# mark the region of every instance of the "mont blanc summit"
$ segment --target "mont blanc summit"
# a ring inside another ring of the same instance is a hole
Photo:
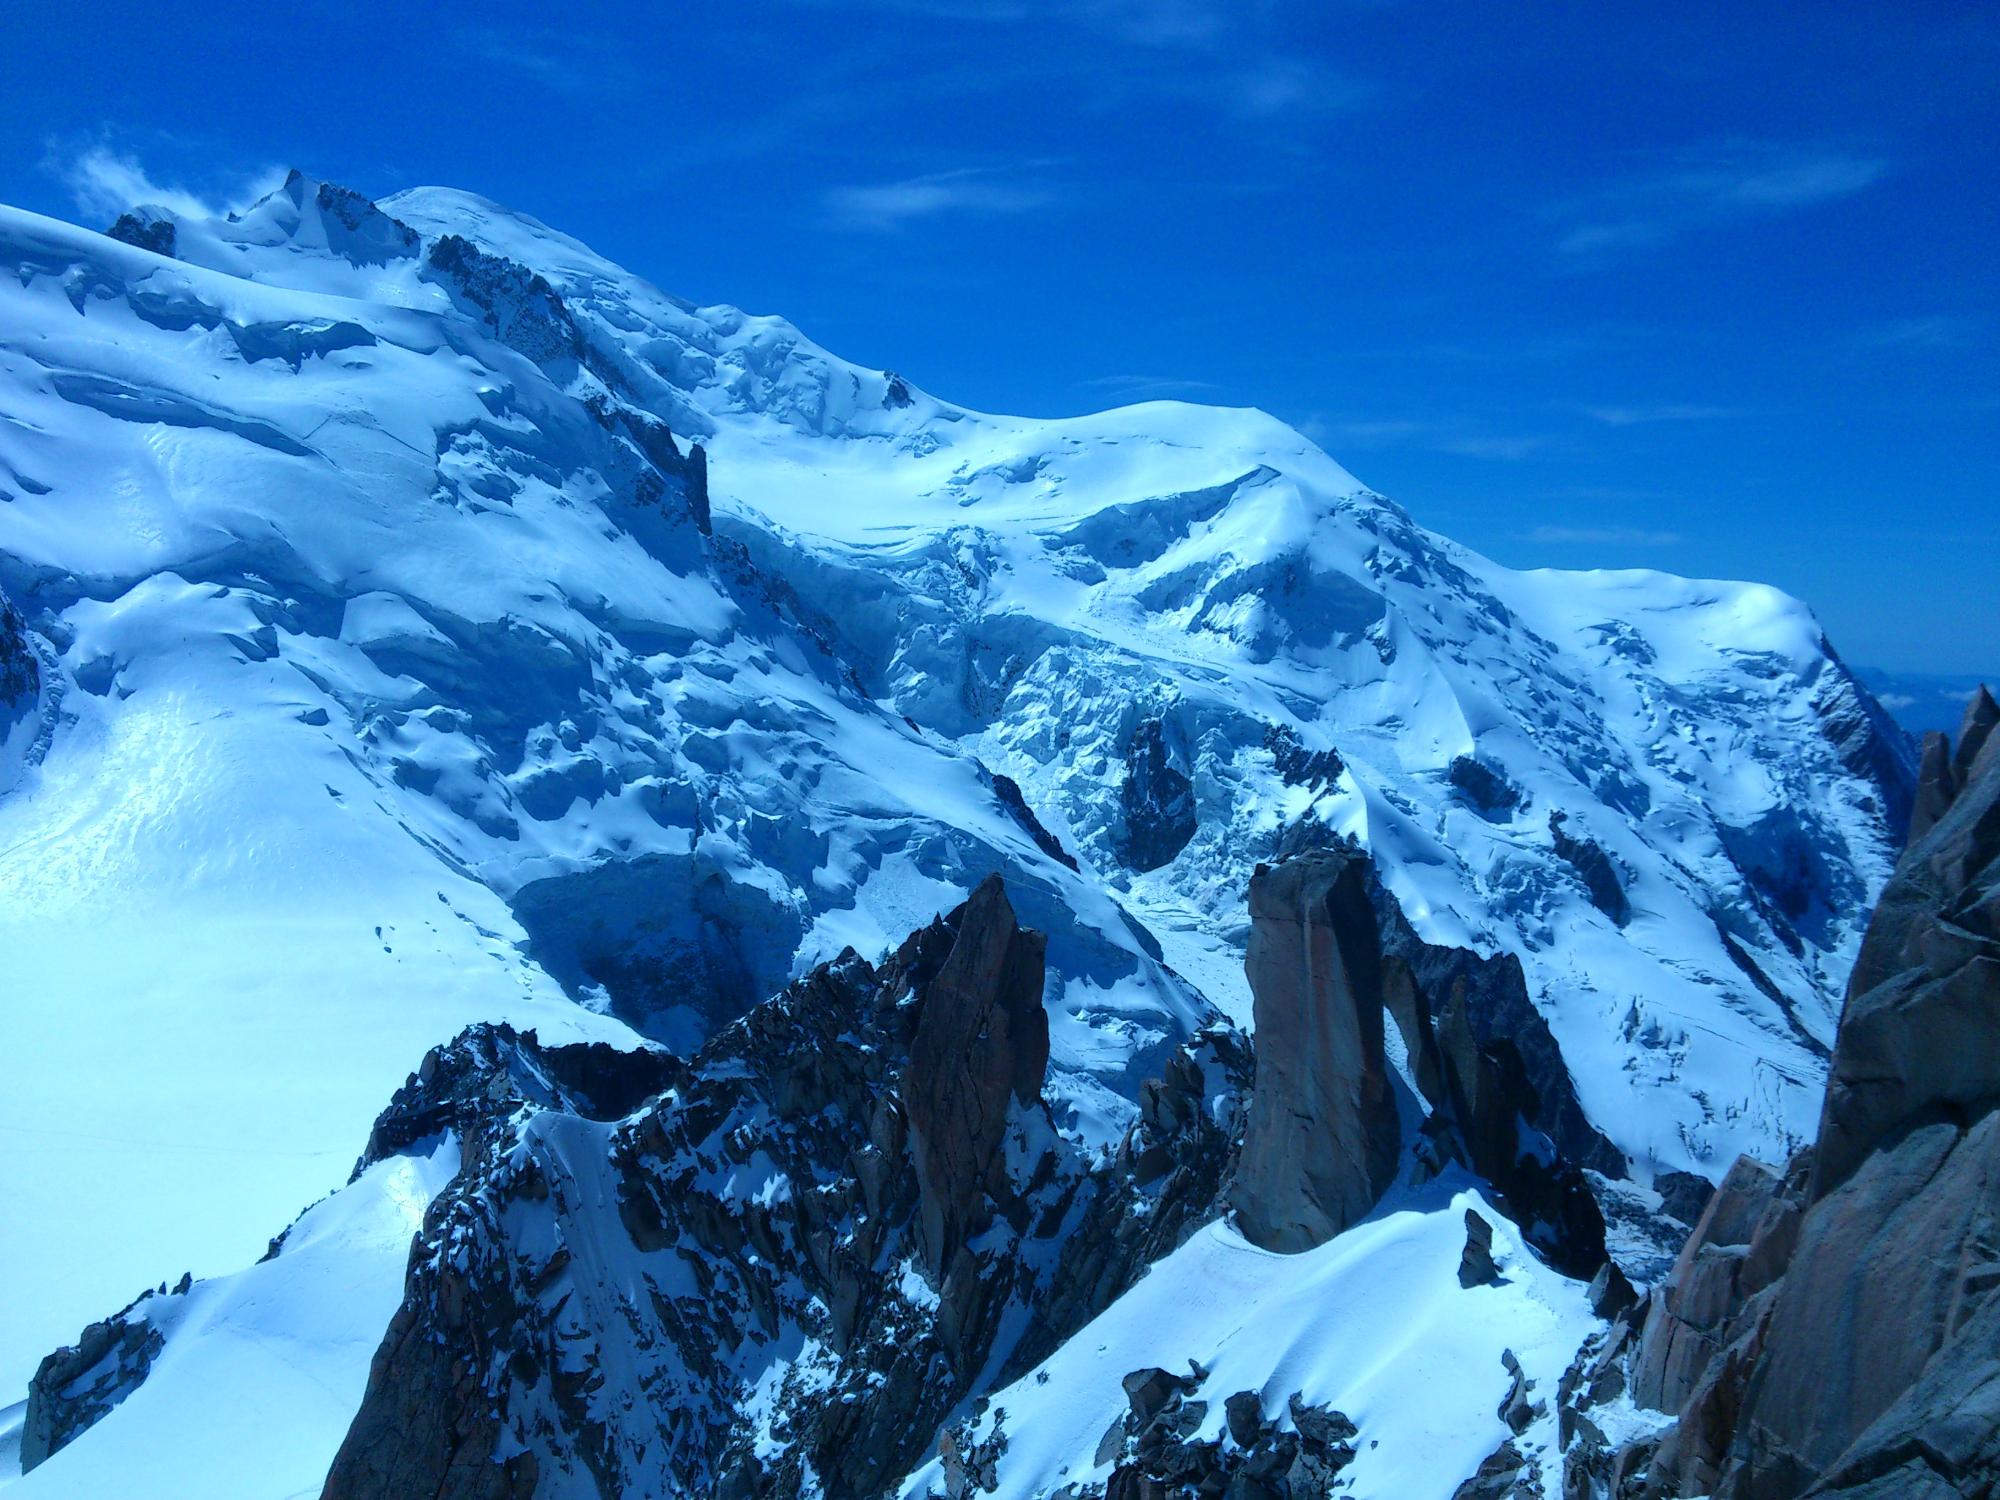
[[[1632,571],[1511,571],[1438,535],[1262,411],[1155,402],[1051,421],[982,414],[831,354],[784,320],[680,301],[528,216],[440,187],[380,199],[296,174],[250,209],[214,218],[138,204],[103,232],[0,209],[0,1109],[11,1232],[0,1239],[0,1366],[21,1495],[1417,1495],[1562,1493],[1578,1406],[1557,1407],[1570,1364],[1664,1277],[1739,1156],[1781,1165],[1816,1138],[1851,970],[1911,819],[1917,757],[1800,603],[1768,587]],[[1654,1416],[1604,1397],[1591,1470]]]

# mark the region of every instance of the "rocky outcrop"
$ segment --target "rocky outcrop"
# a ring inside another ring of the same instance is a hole
[[[1323,1500],[1333,1494],[1343,1471],[1354,1458],[1357,1427],[1343,1412],[1303,1402],[1295,1391],[1275,1414],[1266,1415],[1262,1396],[1248,1390],[1227,1397],[1221,1434],[1204,1440],[1196,1436],[1209,1419],[1209,1403],[1193,1396],[1207,1375],[1197,1366],[1186,1376],[1155,1368],[1134,1371],[1123,1378],[1129,1409],[1105,1434],[1096,1453],[1097,1462],[1115,1465],[1105,1485],[1071,1485],[1055,1492],[1050,1500],[1151,1500],[1183,1496],[1228,1496],[1235,1500]]]
[[[1605,1227],[1586,1172],[1619,1179],[1627,1170],[1623,1158],[1585,1118],[1555,1039],[1530,998],[1518,959],[1428,943],[1417,934],[1359,849],[1302,826],[1280,845],[1281,863],[1258,867],[1249,892],[1252,927],[1246,962],[1256,1008],[1257,1081],[1231,1199],[1245,1235],[1266,1248],[1300,1250],[1329,1238],[1373,1207],[1395,1166],[1399,1130],[1382,1049],[1385,1011],[1401,1035],[1413,1080],[1429,1109],[1424,1148],[1433,1164],[1458,1159],[1494,1185],[1506,1210],[1553,1265],[1579,1278],[1593,1275],[1605,1259]]]
[[[1586,1119],[1556,1040],[1531,999],[1520,963],[1511,953],[1490,956],[1422,940],[1371,870],[1369,888],[1383,942],[1383,1001],[1403,1040],[1414,1081],[1432,1113],[1424,1132],[1435,1156],[1460,1160],[1495,1186],[1506,1209],[1550,1263],[1579,1279],[1594,1274],[1605,1259],[1605,1225],[1586,1173],[1618,1180],[1628,1171],[1624,1158]]]
[[[558,360],[583,361],[585,342],[561,297],[543,276],[512,260],[486,252],[462,236],[446,234],[433,241],[425,258],[427,268],[460,302],[477,311],[495,338],[539,365]]]
[[[1957,791],[1957,782],[1952,769],[1951,739],[1948,735],[1933,730],[1924,735],[1908,838],[1912,844],[1922,839],[1948,808]]]
[[[171,258],[176,254],[177,230],[173,221],[144,209],[138,209],[122,214],[105,233],[110,237],[160,256]]]
[[[1860,684],[1828,643],[1822,642],[1827,659],[1817,672],[1811,703],[1821,734],[1834,749],[1843,767],[1871,788],[1876,811],[1893,838],[1903,839],[1910,822],[1916,767],[1909,738],[1877,699]]]
[[[1988,687],[1982,684],[1971,698],[1962,721],[1951,763],[1954,785],[1959,788],[1969,786],[1976,776],[1976,770],[1996,727],[2000,727],[2000,707]]]
[[[26,625],[20,613],[4,595],[0,595],[0,732],[8,726],[7,713],[39,696],[41,678],[38,659],[28,640]]]
[[[1653,1291],[1645,1314],[1639,1358],[1632,1374],[1633,1399],[1654,1410],[1681,1410],[1712,1362],[1739,1327],[1746,1304],[1775,1283],[1791,1257],[1802,1207],[1805,1158],[1798,1160],[1789,1176],[1746,1157],[1735,1163],[1708,1204],[1665,1282]]]
[[[1065,848],[1060,841],[1040,820],[1029,805],[1018,783],[1004,774],[991,773],[991,784],[1000,803],[1042,851],[1074,871],[1080,869],[1078,862]]]
[[[685,1065],[671,1054],[655,1048],[624,1050],[601,1043],[544,1045],[533,1030],[522,1033],[503,1023],[479,1023],[427,1055],[377,1119],[352,1177],[358,1179],[368,1167],[448,1133],[458,1140],[461,1153],[482,1160],[492,1152],[494,1134],[524,1111],[555,1110],[602,1122],[623,1118],[680,1080]]]
[[[1476,1211],[1468,1209],[1465,1214],[1466,1240],[1457,1274],[1461,1288],[1493,1284],[1501,1278],[1492,1254],[1492,1225]]]
[[[1121,828],[1117,843],[1118,856],[1134,871],[1154,870],[1172,861],[1193,837],[1198,823],[1191,779],[1170,760],[1163,721],[1153,718],[1140,721],[1127,748],[1125,778],[1120,789]]]
[[[446,1123],[480,1145],[430,1210],[412,1253],[404,1301],[377,1354],[364,1401],[326,1483],[330,1500],[422,1494],[446,1500],[558,1493],[879,1496],[925,1458],[954,1408],[1037,1363],[1217,1209],[1249,1059],[1226,1033],[1197,1037],[1144,1092],[1141,1118],[1109,1160],[1097,1161],[1055,1130],[1040,1093],[1048,1055],[1040,934],[1021,928],[997,879],[876,967],[848,952],[721,1031],[686,1064],[525,1049],[494,1031],[468,1035],[425,1066],[377,1130],[383,1148]],[[943,1456],[973,1486],[996,1455],[972,1446]],[[665,1078],[665,1092],[634,1102],[633,1093]]]
[[[1266,726],[1263,735],[1263,746],[1272,753],[1274,767],[1279,777],[1289,785],[1319,790],[1333,786],[1345,770],[1344,762],[1336,749],[1329,747],[1318,750],[1308,750],[1296,731],[1287,725],[1273,723]]]
[[[1482,1462],[1477,1472],[1454,1492],[1453,1500],[1541,1500],[1543,1490],[1539,1465],[1510,1439],[1504,1442]]]
[[[421,237],[411,228],[382,210],[374,201],[359,192],[331,182],[310,183],[297,169],[290,171],[285,187],[287,191],[302,197],[305,187],[314,188],[314,202],[327,228],[329,241],[356,264],[383,263],[415,255],[421,246]]]
[[[603,428],[629,444],[628,455],[636,460],[624,478],[638,504],[663,507],[670,495],[681,505],[703,535],[712,535],[712,518],[709,492],[707,454],[701,443],[691,442],[683,454],[668,423],[607,391],[591,395],[583,405]],[[615,380],[615,371],[601,371]],[[577,349],[589,353],[580,342]]]
[[[1042,1002],[1045,938],[1019,928],[998,876],[988,876],[960,912],[958,939],[930,985],[900,1088],[919,1187],[921,1237],[930,1273],[941,1277],[1009,1195],[1003,1152],[1015,1108],[1037,1108],[1049,1055],[1049,1026]]]
[[[1266,1249],[1295,1253],[1318,1245],[1360,1219],[1373,1207],[1395,1172],[1400,1127],[1385,1060],[1381,942],[1367,890],[1365,857],[1347,849],[1319,850],[1256,869],[1249,887],[1250,932],[1245,963],[1255,1006],[1256,1070],[1243,1145],[1229,1197],[1244,1237]]]
[[[2000,1483],[2000,1060],[2000,758],[1987,738],[1970,756],[1931,754],[1914,840],[1885,891],[1850,981],[1817,1143],[1782,1172],[1745,1160],[1731,1170],[1664,1285],[1587,1350],[1565,1382],[1566,1494],[1573,1496],[1715,1496],[1719,1500],[1790,1500],[1794,1496],[1986,1496]],[[1637,1404],[1676,1414],[1659,1435],[1613,1449],[1593,1423],[1591,1408],[1627,1391]],[[1979,742],[1993,716],[1982,698],[1968,714],[1967,737]]]
[[[1503,772],[1472,756],[1457,756],[1447,768],[1447,780],[1479,815],[1489,821],[1505,821],[1520,807],[1524,799],[1521,791]]]
[[[142,1383],[166,1340],[152,1319],[171,1298],[185,1297],[192,1280],[185,1276],[171,1292],[163,1283],[113,1316],[87,1326],[76,1344],[59,1349],[42,1359],[30,1381],[23,1417],[19,1457],[22,1473],[33,1470],[107,1414]]]
[[[1581,881],[1593,905],[1621,928],[1631,920],[1631,910],[1618,869],[1601,845],[1587,837],[1569,833],[1561,813],[1551,812],[1550,831],[1554,849]]]

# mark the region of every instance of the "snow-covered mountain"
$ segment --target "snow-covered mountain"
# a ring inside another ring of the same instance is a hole
[[[1083,1173],[1126,1135],[1150,1080],[1207,1024],[1250,1024],[1245,891],[1253,866],[1303,830],[1356,841],[1420,940],[1517,959],[1562,1086],[1603,1148],[1580,1160],[1633,1274],[1659,1270],[1679,1203],[1745,1151],[1778,1161],[1812,1135],[1843,984],[1909,807],[1909,746],[1831,652],[1806,608],[1768,588],[1640,573],[1514,573],[1433,534],[1267,415],[1160,402],[1056,422],[977,414],[832,356],[783,321],[677,301],[541,224],[465,193],[421,188],[377,203],[298,176],[250,211],[216,221],[136,209],[107,235],[0,209],[0,716],[0,1116],[12,1229],[0,1241],[0,1382],[19,1392],[41,1356],[149,1284],[208,1277],[148,1312],[164,1343],[139,1391],[20,1487],[60,1495],[140,1451],[233,1493],[290,1494],[325,1475],[397,1300],[410,1233],[457,1166],[450,1141],[378,1160],[342,1189],[372,1121],[425,1053],[476,1021],[535,1028],[543,1043],[651,1040],[683,1055],[844,948],[877,960],[998,871],[1023,923],[1047,934],[1048,1121]],[[186,1393],[228,1388],[243,1473],[224,1486]],[[1343,1236],[1272,1299],[1345,1295],[1364,1249]],[[1430,1254],[1456,1210],[1433,1201],[1376,1264]],[[1194,1284],[1235,1274],[1218,1229],[1177,1249]],[[1548,1340],[1579,1318],[1576,1289],[1536,1266]],[[338,1187],[251,1270],[273,1231]]]

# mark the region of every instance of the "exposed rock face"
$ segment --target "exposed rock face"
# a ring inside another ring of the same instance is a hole
[[[1551,813],[1550,830],[1555,851],[1572,869],[1583,883],[1593,905],[1621,927],[1631,920],[1630,906],[1617,868],[1605,850],[1593,840],[1569,833],[1560,813]]]
[[[1490,821],[1504,821],[1518,809],[1523,799],[1521,791],[1501,772],[1473,756],[1458,756],[1448,766],[1447,779],[1473,809]]]
[[[42,1359],[29,1385],[21,1435],[20,1460],[22,1472],[30,1472],[104,1416],[141,1384],[165,1341],[150,1316],[166,1298],[185,1295],[191,1281],[186,1277],[170,1294],[164,1284],[111,1317],[88,1326],[76,1344],[58,1350]]]
[[[1125,779],[1121,787],[1122,837],[1118,842],[1119,855],[1134,871],[1150,871],[1168,863],[1191,841],[1198,824],[1191,780],[1170,762],[1163,723],[1157,718],[1139,722],[1127,751]]]
[[[1812,704],[1821,732],[1848,770],[1871,785],[1882,820],[1894,837],[1903,838],[1910,821],[1914,766],[1909,739],[1879,702],[1860,685],[1828,645],[1828,660],[1815,681]]]
[[[1458,1271],[1459,1285],[1465,1288],[1491,1284],[1499,1279],[1499,1273],[1492,1256],[1492,1226],[1474,1210],[1467,1210],[1465,1215],[1466,1241]]]
[[[1512,1440],[1507,1440],[1484,1460],[1476,1474],[1454,1492],[1453,1500],[1539,1500],[1543,1493],[1539,1466],[1519,1449]]]
[[[645,505],[661,505],[672,494],[682,504],[702,535],[712,535],[706,452],[700,443],[691,443],[684,455],[665,421],[605,392],[585,400],[586,408],[603,428],[626,439],[637,461],[626,477],[636,500]],[[604,367],[598,372],[616,382],[616,372]],[[579,342],[577,349],[586,356],[589,351]]]
[[[1948,808],[1957,791],[1957,783],[1952,768],[1950,736],[1931,730],[1924,737],[1909,832],[1909,841],[1915,843],[1924,837]]]
[[[1414,1080],[1432,1114],[1424,1129],[1432,1159],[1456,1158],[1495,1185],[1507,1210],[1551,1263],[1579,1278],[1594,1274],[1605,1258],[1605,1226],[1585,1172],[1624,1177],[1626,1161],[1584,1117],[1557,1044],[1530,998],[1518,960],[1427,943],[1419,937],[1360,850],[1302,826],[1280,844],[1281,864],[1259,868],[1250,888],[1252,929],[1246,963],[1256,1005],[1258,1080],[1232,1200],[1245,1235],[1267,1248],[1297,1250],[1322,1242],[1372,1208],[1395,1165],[1398,1126],[1382,1053],[1384,1009],[1403,1038]]]
[[[1626,1174],[1625,1160],[1585,1119],[1554,1038],[1530,999],[1519,963],[1511,954],[1488,959],[1467,950],[1429,945],[1418,938],[1398,910],[1386,916],[1385,998],[1407,1048],[1419,1089],[1433,1111],[1426,1133],[1497,1187],[1511,1215],[1552,1264],[1576,1277],[1593,1275],[1605,1256],[1605,1227],[1584,1170],[1615,1178]],[[1381,892],[1377,907],[1394,904]]]
[[[1953,759],[1954,777],[1961,787],[1936,825],[1909,850],[1883,894],[1856,965],[1842,1019],[1817,1145],[1813,1197],[1823,1199],[1856,1171],[1865,1157],[1895,1134],[1932,1115],[1975,1121],[2000,1098],[2000,881],[1994,862],[2000,855],[2000,780],[1994,773],[2000,757],[1983,753],[1994,705],[1983,689],[1967,716],[1968,736]],[[1982,746],[1970,758],[1966,743]]]
[[[417,254],[422,239],[415,231],[379,208],[370,198],[335,183],[321,181],[316,185],[314,200],[324,220],[346,231],[342,238],[342,249],[358,263],[382,263]],[[287,189],[299,194],[310,184],[296,168],[288,175]]]
[[[1059,1500],[1150,1500],[1184,1496],[1227,1496],[1250,1500],[1325,1500],[1355,1454],[1356,1425],[1340,1411],[1304,1404],[1296,1392],[1286,1400],[1284,1414],[1292,1418],[1289,1431],[1264,1413],[1262,1396],[1246,1390],[1226,1398],[1224,1437],[1199,1441],[1193,1436],[1208,1416],[1208,1402],[1191,1397],[1204,1372],[1182,1377],[1162,1369],[1143,1369],[1123,1378],[1130,1410],[1104,1436],[1096,1457],[1115,1465],[1107,1484],[1068,1486],[1055,1493]]]
[[[959,939],[934,979],[911,1045],[910,1063],[901,1087],[919,1188],[922,1238],[931,1274],[942,1275],[971,1238],[991,1221],[994,1203],[1008,1196],[1003,1151],[1014,1106],[1037,1107],[1049,1055],[1048,1021],[1042,1002],[1045,939],[1019,927],[997,876],[989,876],[974,892],[961,912]]]
[[[362,1407],[327,1480],[328,1497],[513,1497],[541,1493],[877,1496],[918,1465],[959,1402],[1037,1362],[1219,1208],[1219,1186],[1238,1125],[1247,1058],[1231,1036],[1199,1036],[1146,1091],[1142,1117],[1111,1161],[1094,1162],[1054,1130],[1040,1095],[1047,1055],[1040,934],[1021,929],[997,880],[986,883],[956,912],[914,935],[878,969],[847,953],[723,1030],[686,1065],[552,1054],[490,1031],[466,1037],[428,1063],[377,1129],[381,1146],[446,1124],[474,1144],[457,1181],[434,1202],[412,1253],[405,1300],[379,1350]],[[947,1453],[946,1468],[974,1491],[997,1455],[972,1447]],[[666,1092],[635,1104],[634,1093],[665,1078]]]
[[[1079,870],[1078,860],[1064,848],[1060,841],[1040,820],[1028,804],[1017,782],[1010,777],[995,773],[991,778],[994,791],[1003,805],[1042,850],[1072,870]]]
[[[1941,752],[1927,753],[1929,805],[1920,803],[1916,838],[1884,893],[1850,984],[1817,1144],[1781,1174],[1746,1159],[1730,1171],[1665,1285],[1582,1356],[1566,1382],[1567,1495],[1714,1495],[1720,1500],[1788,1500],[1794,1496],[1986,1496],[2000,1483],[2000,1060],[2000,758],[1987,738],[1968,758],[1962,745],[1946,780]],[[1637,1403],[1679,1414],[1663,1435],[1611,1451],[1588,1410],[1627,1385]],[[1978,742],[1994,716],[1983,696],[1968,713],[1967,737]]]
[[[163,218],[157,218],[142,210],[123,213],[106,232],[108,236],[152,253],[170,258],[174,256],[177,242],[177,231],[173,221]]]
[[[26,626],[21,614],[4,595],[0,595],[0,732],[8,726],[7,713],[39,694],[41,678],[38,660],[28,640]]]
[[[1287,784],[1318,789],[1332,786],[1346,769],[1338,751],[1330,747],[1314,751],[1306,748],[1297,732],[1285,724],[1273,724],[1266,727],[1263,736],[1264,747],[1271,752],[1275,770]]]
[[[1982,685],[1971,699],[1960,728],[1957,745],[1951,763],[1954,784],[1958,789],[1968,786],[1975,777],[1975,766],[1984,752],[1995,728],[2000,726],[2000,707],[1986,686]]]
[[[1274,866],[1258,865],[1249,887],[1250,934],[1245,964],[1254,999],[1257,1065],[1243,1147],[1229,1195],[1247,1239],[1266,1249],[1295,1252],[1313,1248],[1360,1219],[1373,1207],[1393,1175],[1399,1147],[1399,1125],[1384,1054],[1381,943],[1367,888],[1365,858],[1336,848],[1300,855]]]
[[[1739,1157],[1708,1204],[1665,1283],[1653,1291],[1645,1316],[1640,1357],[1632,1373],[1632,1394],[1639,1403],[1655,1410],[1680,1410],[1740,1319],[1746,1304],[1781,1276],[1796,1240],[1803,1195],[1803,1159],[1788,1176],[1752,1159]]]
[[[462,1155],[483,1156],[494,1143],[488,1138],[524,1111],[556,1110],[595,1120],[621,1119],[679,1080],[685,1066],[669,1053],[654,1049],[624,1051],[601,1043],[544,1045],[533,1030],[521,1034],[508,1025],[483,1023],[469,1028],[446,1046],[432,1050],[378,1118],[353,1175],[356,1179],[370,1166],[448,1131],[458,1137]]]
[[[44,671],[36,640],[29,634],[25,620],[4,594],[0,594],[0,795],[15,786],[25,768],[36,764],[45,752],[53,732],[61,680],[57,677],[47,685],[54,690],[44,694]]]
[[[583,360],[584,342],[563,301],[544,277],[513,261],[485,252],[460,235],[443,235],[431,244],[426,260],[429,267],[463,302],[479,310],[495,337],[539,365],[557,359]]]

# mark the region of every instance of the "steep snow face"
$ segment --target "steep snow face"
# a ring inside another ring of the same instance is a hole
[[[641,1030],[680,1048],[844,945],[877,953],[999,868],[1050,946],[1051,1090],[1063,1128],[1094,1144],[1116,1134],[1138,1080],[1213,1007],[1245,1021],[1243,892],[1252,863],[1305,816],[1363,840],[1426,938],[1519,954],[1591,1115],[1645,1182],[1662,1169],[1718,1174],[1739,1149],[1778,1159],[1811,1129],[1838,992],[1886,858],[1907,757],[1799,605],[1766,589],[1639,574],[1513,574],[1429,533],[1266,415],[1158,403],[1054,423],[981,415],[835,358],[781,321],[676,301],[541,224],[466,194],[424,188],[376,204],[298,177],[239,219],[200,222],[139,210],[111,237],[0,210],[0,578],[37,680],[0,707],[0,936],[10,960],[0,1031],[1,1192],[36,1234],[5,1239],[0,1327],[0,1383],[142,1284],[241,1265],[297,1207],[340,1181],[375,1110],[426,1048],[480,1017],[617,1040]]]
[[[446,1139],[373,1166],[351,1185],[311,1208],[288,1229],[276,1254],[229,1276],[148,1294],[128,1313],[157,1336],[157,1351],[128,1396],[121,1392],[114,1422],[105,1422],[9,1487],[10,1500],[130,1493],[139,1475],[150,1494],[252,1500],[317,1494],[362,1394],[382,1330],[400,1302],[409,1247],[428,1205],[459,1168],[455,1144]]]

